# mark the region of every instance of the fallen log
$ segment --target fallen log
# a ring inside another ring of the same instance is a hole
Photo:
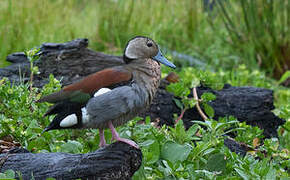
[[[235,87],[228,84],[225,84],[224,88],[220,90],[215,90],[203,86],[197,87],[197,93],[199,98],[203,93],[208,92],[212,93],[217,97],[214,101],[207,103],[214,109],[215,113],[213,119],[217,120],[221,117],[232,116],[236,117],[241,122],[245,122],[250,125],[259,127],[259,128],[264,130],[264,136],[267,138],[274,137],[278,137],[277,130],[279,126],[284,124],[286,121],[276,116],[272,111],[275,108],[273,104],[273,91],[268,89],[252,87]],[[163,80],[155,98],[149,109],[146,113],[151,119],[159,121],[162,126],[164,124],[172,126],[174,125],[173,114],[178,114],[179,116],[181,112],[173,100],[174,96],[165,90],[166,85],[170,83]],[[192,120],[203,120],[197,109],[196,107],[186,110],[182,119],[187,130],[193,124]],[[189,97],[193,97],[192,90]]]
[[[54,153],[27,153],[24,149],[10,151],[10,153],[0,154],[0,172],[10,169],[14,170],[15,172],[19,172],[24,180],[29,179],[44,179],[51,177],[58,179],[79,179],[77,178],[86,179],[130,179],[139,168],[142,162],[142,154],[140,149],[137,149],[123,142],[116,142],[94,152],[85,154]]]
[[[55,78],[61,80],[63,86],[74,82],[75,82],[88,75],[103,69],[106,68],[124,64],[121,56],[116,56],[108,55],[88,49],[88,39],[78,39],[65,43],[45,43],[40,46],[40,59],[33,64],[39,68],[39,74],[34,74],[33,85],[36,87],[41,87],[47,83],[48,83],[48,78],[50,74],[54,74]],[[7,56],[6,60],[10,62],[15,63],[10,66],[0,69],[0,80],[4,77],[8,77],[12,81],[17,83],[21,80],[25,82],[29,81],[30,69],[30,65],[28,60],[23,52],[17,52],[19,53],[14,53]]]

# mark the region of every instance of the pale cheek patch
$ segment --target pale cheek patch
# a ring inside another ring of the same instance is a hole
[[[94,97],[101,95],[110,91],[112,91],[108,88],[102,88],[98,90],[94,95]]]
[[[125,51],[125,55],[129,58],[131,59],[135,59],[136,57],[135,53],[132,49],[132,45],[134,45],[134,43],[129,43]]]
[[[77,116],[74,114],[72,114],[63,119],[60,123],[60,127],[65,127],[63,128],[67,127],[70,127],[77,124]]]

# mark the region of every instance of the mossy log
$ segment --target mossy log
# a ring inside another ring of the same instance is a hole
[[[23,149],[16,151],[14,150],[8,153],[0,154],[0,172],[10,169],[14,170],[16,172],[20,172],[20,174],[24,180],[35,179],[40,179],[41,180],[50,177],[57,179],[130,179],[139,168],[142,162],[142,151],[122,142],[116,142],[91,153],[81,154],[57,153],[31,153],[29,152],[23,153]]]

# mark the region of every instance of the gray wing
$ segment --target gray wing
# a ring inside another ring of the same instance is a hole
[[[127,121],[131,118],[135,116],[134,112],[142,106],[143,97],[139,95],[131,86],[122,86],[99,96],[97,96],[89,100],[86,107],[89,118],[89,122],[86,123],[86,126],[94,128],[94,127],[98,127],[102,124],[111,120],[114,121]],[[116,123],[121,125],[122,123]]]

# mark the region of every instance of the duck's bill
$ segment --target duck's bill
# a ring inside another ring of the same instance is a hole
[[[165,58],[162,54],[160,50],[159,51],[157,55],[153,57],[153,59],[167,66],[172,68],[176,68],[176,66]]]

